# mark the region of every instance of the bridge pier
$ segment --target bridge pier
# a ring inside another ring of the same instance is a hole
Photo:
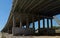
[[[38,15],[38,33],[40,33],[40,17]]]
[[[15,16],[13,16],[13,27],[17,26],[16,25]]]
[[[50,19],[51,23],[51,28],[53,28],[53,23],[52,18]]]
[[[34,16],[32,16],[32,21],[34,32],[35,34],[35,25],[34,20]]]
[[[29,33],[35,33],[35,24],[34,24],[34,16],[32,16],[32,23],[33,25],[32,25],[33,29],[31,29],[29,28],[29,21],[28,21],[29,19],[28,19],[28,16],[26,17],[26,29],[24,29],[22,28],[22,19],[21,16],[20,16],[19,20],[20,20],[20,24],[19,24],[20,26],[18,28],[16,27],[16,20],[15,20],[15,16],[13,16],[13,30],[12,30],[13,36],[14,34],[19,34],[20,33],[20,34],[29,34]],[[45,18],[42,18],[43,21],[43,28],[42,29],[40,28],[40,17],[38,16],[38,32],[40,36],[40,32],[41,34],[45,35],[45,31],[47,34],[49,34],[50,28],[49,28],[49,18],[47,18],[47,29],[45,28]],[[52,26],[52,18],[50,18],[51,30],[53,26]],[[24,31],[24,32],[21,31]],[[24,33],[24,32],[26,32]],[[15,31],[16,31],[16,32]],[[30,32],[29,32],[30,31]],[[51,31],[52,32],[52,31]],[[27,33],[28,32],[28,33]],[[41,32],[42,32],[42,33]]]
[[[47,29],[49,29],[49,19],[47,17]]]
[[[45,19],[43,17],[43,30],[45,27]]]
[[[29,29],[29,21],[27,20],[29,20],[27,15],[26,20],[26,28]]]

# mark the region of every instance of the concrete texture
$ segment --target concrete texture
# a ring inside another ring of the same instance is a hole
[[[8,38],[60,38],[60,36],[13,36],[11,37],[5,37]]]
[[[12,34],[4,33],[4,36],[7,38],[60,38],[60,36],[13,36]]]

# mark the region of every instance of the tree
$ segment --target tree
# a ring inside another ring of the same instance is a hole
[[[53,26],[53,29],[60,29],[60,26]]]

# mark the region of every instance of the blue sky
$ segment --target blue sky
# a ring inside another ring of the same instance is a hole
[[[0,31],[3,29],[8,19],[10,12],[12,4],[12,0],[0,0]],[[53,25],[57,26],[58,24],[57,25],[56,21],[53,20]],[[36,27],[35,25],[36,29],[38,24],[37,23],[39,22],[35,22]],[[42,20],[41,22],[41,28],[42,26]],[[58,17],[59,19],[60,15],[56,17]]]
[[[9,16],[12,4],[12,0],[0,0],[0,30],[3,28],[7,21],[8,17]]]

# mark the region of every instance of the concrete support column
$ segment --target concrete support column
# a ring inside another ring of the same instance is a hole
[[[8,31],[7,31],[9,34],[9,27],[8,29],[7,27]]]
[[[38,15],[38,31],[40,34],[40,19]]]
[[[29,26],[29,21],[27,16],[26,21],[26,27],[28,30]]]
[[[15,17],[14,15],[13,17],[13,27],[15,27],[16,26]]]
[[[49,19],[47,17],[47,28],[49,28]]]
[[[45,19],[43,17],[43,28],[45,28]]]
[[[32,20],[34,32],[35,32],[35,26],[34,21],[34,17],[32,15]]]
[[[51,21],[51,28],[53,28],[52,18],[50,19]]]
[[[12,29],[11,26],[9,24],[10,27],[5,27],[7,28],[6,32],[10,34],[12,33]]]
[[[22,20],[20,16],[20,28],[22,28]]]
[[[12,33],[14,36],[15,32],[15,28],[16,24],[15,20],[15,16],[13,14],[13,24]]]
[[[34,18],[33,16],[32,20],[33,26],[34,31],[35,29]]]

